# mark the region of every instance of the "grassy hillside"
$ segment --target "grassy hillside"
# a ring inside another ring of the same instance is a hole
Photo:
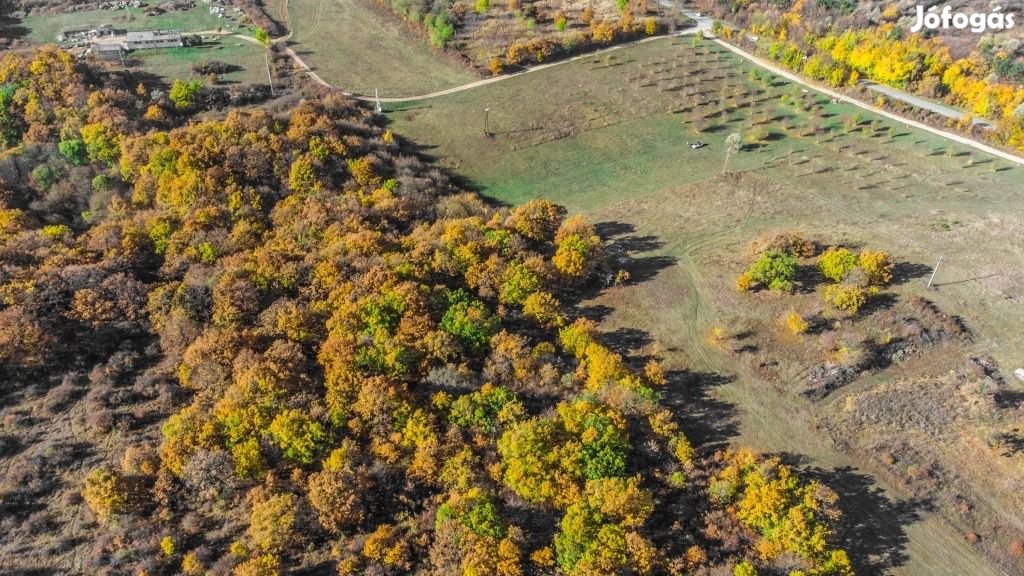
[[[293,33],[290,43],[303,60],[325,80],[349,92],[370,95],[377,89],[383,97],[423,94],[470,82],[477,78],[465,65],[447,57],[436,50],[412,28],[367,0],[290,0],[288,6]]]

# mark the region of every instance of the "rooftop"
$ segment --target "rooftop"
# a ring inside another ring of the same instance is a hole
[[[127,35],[127,42],[136,42],[160,39],[179,39],[181,36],[180,32],[173,30],[144,30],[146,31],[128,32]]]

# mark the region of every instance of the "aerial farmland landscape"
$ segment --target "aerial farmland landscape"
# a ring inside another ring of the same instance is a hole
[[[1024,575],[1024,28],[1020,6],[956,0],[946,4],[839,0],[0,0],[0,574],[479,575],[911,576]]]

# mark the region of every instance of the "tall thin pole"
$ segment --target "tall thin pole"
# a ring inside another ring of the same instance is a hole
[[[382,113],[382,105],[379,96],[378,90],[379,89],[375,88],[375,107],[377,115]]]
[[[265,58],[266,66],[268,77],[269,84],[272,97],[274,96],[274,89],[269,58],[270,52],[269,45],[265,47]]]
[[[491,134],[489,130],[489,126],[488,119],[490,107],[486,107],[484,111],[484,136],[490,136]]]
[[[941,254],[938,260],[928,281],[927,288],[931,288],[933,281],[943,257]]]

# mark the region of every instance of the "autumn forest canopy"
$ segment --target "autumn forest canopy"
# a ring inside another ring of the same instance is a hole
[[[75,522],[80,538],[54,541],[44,553],[69,572],[124,574],[550,574],[731,574],[852,575],[851,560],[835,546],[836,494],[816,482],[801,480],[786,464],[741,449],[717,451],[692,444],[683,431],[700,428],[665,405],[669,377],[655,359],[623,358],[572,305],[617,273],[593,224],[546,200],[499,208],[463,191],[392,132],[367,108],[334,94],[313,94],[290,105],[197,116],[186,85],[172,98],[87,69],[54,48],[0,58],[0,395],[6,405],[42,397],[55,427],[69,426],[68,443],[30,452],[31,438],[0,434],[0,454],[11,466],[0,492],[0,528],[26,552],[41,535]],[[71,513],[59,515],[44,511],[55,498]]]

